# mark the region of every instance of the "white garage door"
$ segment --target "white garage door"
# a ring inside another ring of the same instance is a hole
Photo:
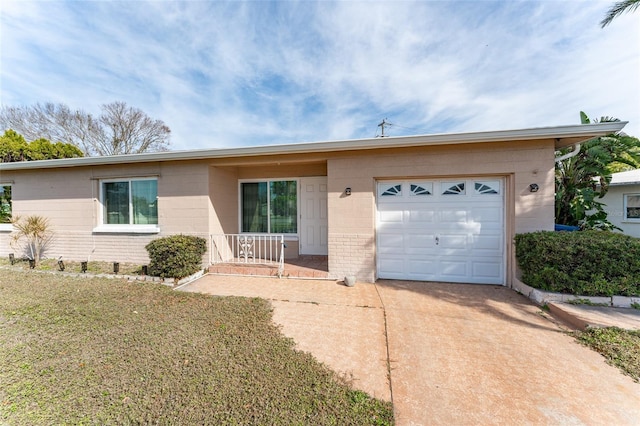
[[[504,184],[501,178],[483,178],[465,179],[395,181],[378,181],[377,198],[377,278],[471,283],[504,284],[505,269],[504,250]]]

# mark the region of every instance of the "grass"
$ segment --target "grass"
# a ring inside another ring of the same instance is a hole
[[[565,303],[573,305],[578,305],[597,306],[610,306],[609,304],[605,303],[595,303],[589,299],[585,298],[575,298],[577,299],[573,299],[565,301]]]
[[[578,341],[603,355],[609,364],[617,367],[626,374],[633,378],[635,382],[640,382],[640,330],[626,330],[615,327],[609,327],[605,328],[589,328],[582,332],[576,332],[575,335]]]
[[[272,321],[271,307],[268,302],[258,298],[216,297],[174,291],[163,285],[101,278],[81,278],[4,269],[0,271],[0,424],[22,425],[45,424],[278,424],[384,425],[394,423],[390,403],[377,400],[350,387],[348,383],[308,354],[294,350],[294,341],[284,337]]]
[[[113,262],[92,261],[87,262],[87,273],[92,274],[114,274],[113,266]],[[119,275],[142,275],[142,265],[119,262]],[[60,271],[57,259],[42,259],[36,266],[35,270],[50,271]],[[81,262],[64,260],[65,272],[81,273]],[[17,269],[28,270],[30,267],[28,259],[15,259],[13,269]],[[2,257],[0,260],[0,266],[11,266],[9,259]]]

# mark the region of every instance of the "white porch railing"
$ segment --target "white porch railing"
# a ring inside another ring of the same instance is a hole
[[[270,265],[278,265],[278,275],[281,276],[284,271],[284,235],[266,234],[217,234],[211,236],[211,264],[226,263],[236,263]]]

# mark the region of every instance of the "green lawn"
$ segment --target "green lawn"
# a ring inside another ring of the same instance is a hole
[[[582,332],[576,332],[575,335],[578,341],[603,355],[609,364],[617,367],[623,372],[633,378],[636,382],[640,382],[640,330],[626,330],[615,327],[609,327],[605,328],[589,328]]]
[[[87,264],[87,274],[105,274],[114,275],[112,262],[89,261]],[[131,275],[133,276],[142,274],[142,265],[122,262],[119,262],[119,275]],[[45,271],[59,271],[60,267],[57,259],[43,259],[36,265],[36,270]],[[30,267],[28,259],[16,259],[13,266],[7,258],[3,257],[0,260],[0,266],[5,267],[12,266],[13,269],[29,270]],[[72,273],[81,273],[81,261],[76,261],[64,260],[63,263],[65,268],[65,272]]]
[[[229,297],[224,298],[177,292],[165,286],[148,283],[128,283],[123,280],[74,277],[0,269],[0,424],[252,424],[327,424],[344,425],[393,424],[391,405],[355,390],[310,355],[293,350],[293,341],[284,337],[273,323],[270,305],[265,300]]]

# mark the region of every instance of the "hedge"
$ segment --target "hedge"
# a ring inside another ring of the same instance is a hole
[[[516,257],[522,273],[522,282],[533,287],[547,291],[592,296],[610,296],[614,295],[633,296],[640,296],[640,239],[605,231],[555,232],[542,231],[515,235]]]
[[[149,271],[150,275],[166,278],[183,278],[192,274],[202,269],[202,258],[207,248],[205,239],[200,237],[185,235],[175,235],[166,237],[159,238],[150,242],[146,247],[150,258]]]

